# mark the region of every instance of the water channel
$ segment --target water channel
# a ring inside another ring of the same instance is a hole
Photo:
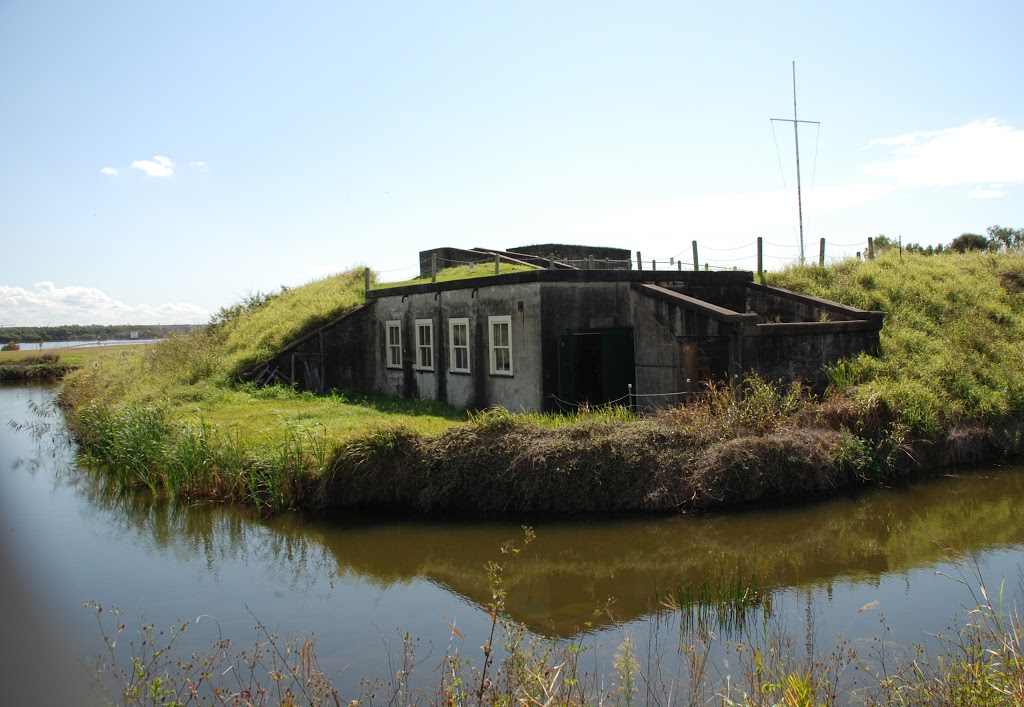
[[[161,627],[202,615],[216,618],[190,628],[181,650],[206,648],[219,632],[243,642],[253,639],[256,618],[282,634],[314,634],[321,665],[347,700],[357,696],[361,679],[387,674],[389,659],[400,653],[402,632],[421,638],[420,652],[443,655],[454,623],[466,637],[466,655],[478,653],[490,625],[484,607],[491,597],[484,564],[501,558],[499,547],[508,540],[522,541],[523,531],[515,519],[483,523],[342,514],[325,519],[292,514],[266,520],[243,510],[207,503],[187,505],[116,492],[100,474],[76,467],[75,451],[56,427],[39,438],[6,423],[33,419],[31,405],[43,405],[55,395],[52,386],[0,386],[0,538],[15,567],[12,573],[75,661],[98,653],[102,647],[95,619],[82,605],[87,599],[124,609],[130,624],[141,617]],[[537,636],[585,642],[606,666],[626,634],[644,634],[667,619],[657,611],[660,601],[680,588],[752,576],[769,601],[772,621],[803,641],[811,618],[817,649],[828,650],[838,636],[867,645],[879,632],[883,615],[893,639],[908,644],[926,642],[973,602],[970,592],[958,580],[941,544],[954,547],[974,560],[990,587],[1005,578],[1008,598],[1019,591],[1018,566],[1024,563],[1024,526],[1016,516],[1024,496],[1024,468],[982,469],[918,482],[897,490],[876,490],[797,507],[695,516],[530,521],[537,538],[517,556],[506,575],[508,613]]]

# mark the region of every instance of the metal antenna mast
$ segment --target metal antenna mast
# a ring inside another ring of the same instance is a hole
[[[773,122],[792,122],[794,127],[796,166],[797,193],[798,197],[798,212],[800,244],[800,262],[803,263],[805,255],[804,242],[804,233],[802,215],[802,196],[800,172],[799,141],[798,123],[806,123],[820,125],[819,121],[798,120],[797,112],[796,89],[795,60],[792,63],[794,117],[792,120],[775,118],[769,119]]]

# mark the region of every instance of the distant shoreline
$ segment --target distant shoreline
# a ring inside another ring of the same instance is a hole
[[[24,346],[34,346],[38,349],[41,340],[45,347],[45,343],[81,342],[93,345],[105,342],[152,340],[165,338],[177,334],[185,334],[205,326],[205,324],[159,325],[141,325],[120,324],[116,325],[68,325],[46,326],[0,326],[0,346],[14,341]]]

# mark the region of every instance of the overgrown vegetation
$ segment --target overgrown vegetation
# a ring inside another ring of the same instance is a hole
[[[1020,453],[1024,429],[1024,256],[1014,250],[928,256],[887,248],[872,261],[849,260],[830,267],[795,267],[770,275],[773,284],[887,314],[878,359],[865,355],[837,364],[827,372],[832,385],[823,400],[797,385],[788,388],[754,377],[734,389],[714,386],[667,413],[640,417],[620,408],[583,410],[571,416],[522,414],[493,409],[471,415],[432,402],[358,398],[337,392],[320,397],[283,388],[257,388],[236,384],[237,375],[294,337],[361,304],[364,284],[360,269],[270,296],[258,294],[219,314],[207,329],[135,351],[116,352],[68,379],[61,397],[83,449],[99,462],[127,461],[117,464],[125,482],[195,496],[240,500],[268,508],[386,505],[420,511],[510,512],[674,511],[826,493],[860,484],[891,483],[918,469],[996,460]]]
[[[768,275],[772,284],[865,309],[885,311],[886,319],[881,335],[881,357],[863,355],[829,370],[834,393],[848,398],[861,406],[877,407],[916,433],[930,438],[958,423],[992,423],[1021,415],[1024,406],[1024,254],[980,252],[930,257],[889,249],[873,261],[848,260],[831,267],[796,267]]]

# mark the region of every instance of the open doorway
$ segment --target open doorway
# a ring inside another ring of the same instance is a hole
[[[573,409],[585,404],[591,406],[613,403],[628,405],[627,397],[631,385],[635,383],[635,370],[633,346],[633,330],[629,328],[609,328],[570,332],[559,337],[559,376],[558,395],[561,407]]]

